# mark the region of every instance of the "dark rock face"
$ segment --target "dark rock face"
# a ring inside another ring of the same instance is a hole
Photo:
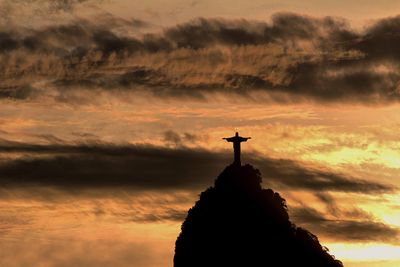
[[[176,242],[174,261],[174,267],[193,267],[228,266],[296,267],[342,267],[342,263],[329,254],[326,249],[321,246],[316,236],[305,230],[296,226],[290,222],[284,199],[277,193],[269,189],[262,189],[261,184],[261,173],[250,165],[240,166],[230,165],[219,176],[215,182],[215,186],[210,188],[203,192],[193,208],[189,210],[187,217],[182,226],[182,231]]]

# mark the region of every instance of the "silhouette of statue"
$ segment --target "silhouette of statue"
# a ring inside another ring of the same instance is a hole
[[[342,263],[329,254],[327,248],[321,246],[316,236],[306,230],[296,226],[290,221],[285,200],[277,193],[270,189],[263,189],[261,185],[262,180],[260,171],[249,165],[240,166],[240,158],[229,166],[218,176],[213,186],[201,193],[200,198],[188,212],[187,216],[182,225],[181,232],[176,241],[174,260],[174,267],[230,267],[234,266],[253,267],[343,267]],[[236,137],[240,138],[237,133]]]
[[[232,142],[233,143],[234,153],[234,160],[233,164],[239,166],[241,166],[241,142],[245,142],[249,139],[251,139],[251,137],[241,137],[237,131],[235,135],[235,136],[227,138],[222,138],[228,142]]]

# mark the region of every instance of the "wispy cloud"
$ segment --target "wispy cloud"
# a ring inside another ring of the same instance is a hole
[[[398,101],[398,82],[400,77],[396,69],[399,59],[396,53],[397,35],[393,34],[400,24],[398,17],[383,19],[361,32],[353,31],[345,20],[334,18],[316,18],[292,14],[276,14],[270,23],[241,20],[199,19],[166,29],[160,33],[132,35],[143,23],[118,19],[109,15],[95,23],[89,20],[81,20],[62,25],[55,25],[29,31],[14,27],[0,33],[0,51],[2,76],[1,97],[21,100],[39,96],[53,90],[60,96],[71,90],[97,88],[103,90],[147,91],[155,95],[177,97],[181,96],[204,97],[212,92],[235,93],[246,95],[253,92],[263,92],[275,101],[334,101],[379,103]],[[121,22],[128,31],[120,32]]]
[[[363,212],[358,212],[356,217],[352,217],[342,212],[333,216],[333,214],[326,215],[314,209],[307,207],[294,209],[292,213],[295,222],[308,228],[334,241],[357,242],[387,242],[395,243],[397,242],[400,231],[399,229],[378,221],[370,215]]]
[[[0,148],[3,153],[22,153],[30,156],[5,161],[0,167],[0,183],[5,186],[24,186],[28,185],[57,187],[68,189],[114,187],[123,187],[154,190],[173,189],[200,189],[210,185],[224,166],[230,163],[231,155],[225,152],[220,153],[204,150],[181,147],[176,149],[146,145],[127,145],[123,146],[100,143],[96,144],[71,144],[37,145],[3,141]],[[392,186],[347,176],[343,174],[308,166],[303,166],[299,163],[289,160],[280,160],[250,154],[246,156],[263,174],[269,183],[293,189],[316,191],[331,191],[365,193],[380,193],[391,192],[396,189]]]

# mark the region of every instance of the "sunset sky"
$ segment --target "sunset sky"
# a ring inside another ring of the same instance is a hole
[[[14,267],[21,266],[99,266],[172,267],[174,244],[187,211],[232,159],[232,145],[221,140],[236,133],[253,138],[242,145],[242,161],[253,165],[262,172],[264,186],[276,190],[286,201],[292,221],[317,235],[321,243],[347,267],[400,267],[400,15],[400,0],[335,0],[187,0],[0,0],[0,266]]]

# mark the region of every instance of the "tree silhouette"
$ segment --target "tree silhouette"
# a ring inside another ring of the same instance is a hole
[[[270,189],[262,189],[261,184],[261,173],[250,165],[243,166],[232,164],[223,171],[216,180],[214,186],[201,193],[200,198],[190,210],[182,226],[182,230],[176,242],[174,261],[174,267],[223,266],[292,267],[296,266],[313,267],[341,267],[342,263],[329,254],[326,248],[321,246],[316,236],[306,230],[296,226],[290,222],[285,201],[279,194]]]

